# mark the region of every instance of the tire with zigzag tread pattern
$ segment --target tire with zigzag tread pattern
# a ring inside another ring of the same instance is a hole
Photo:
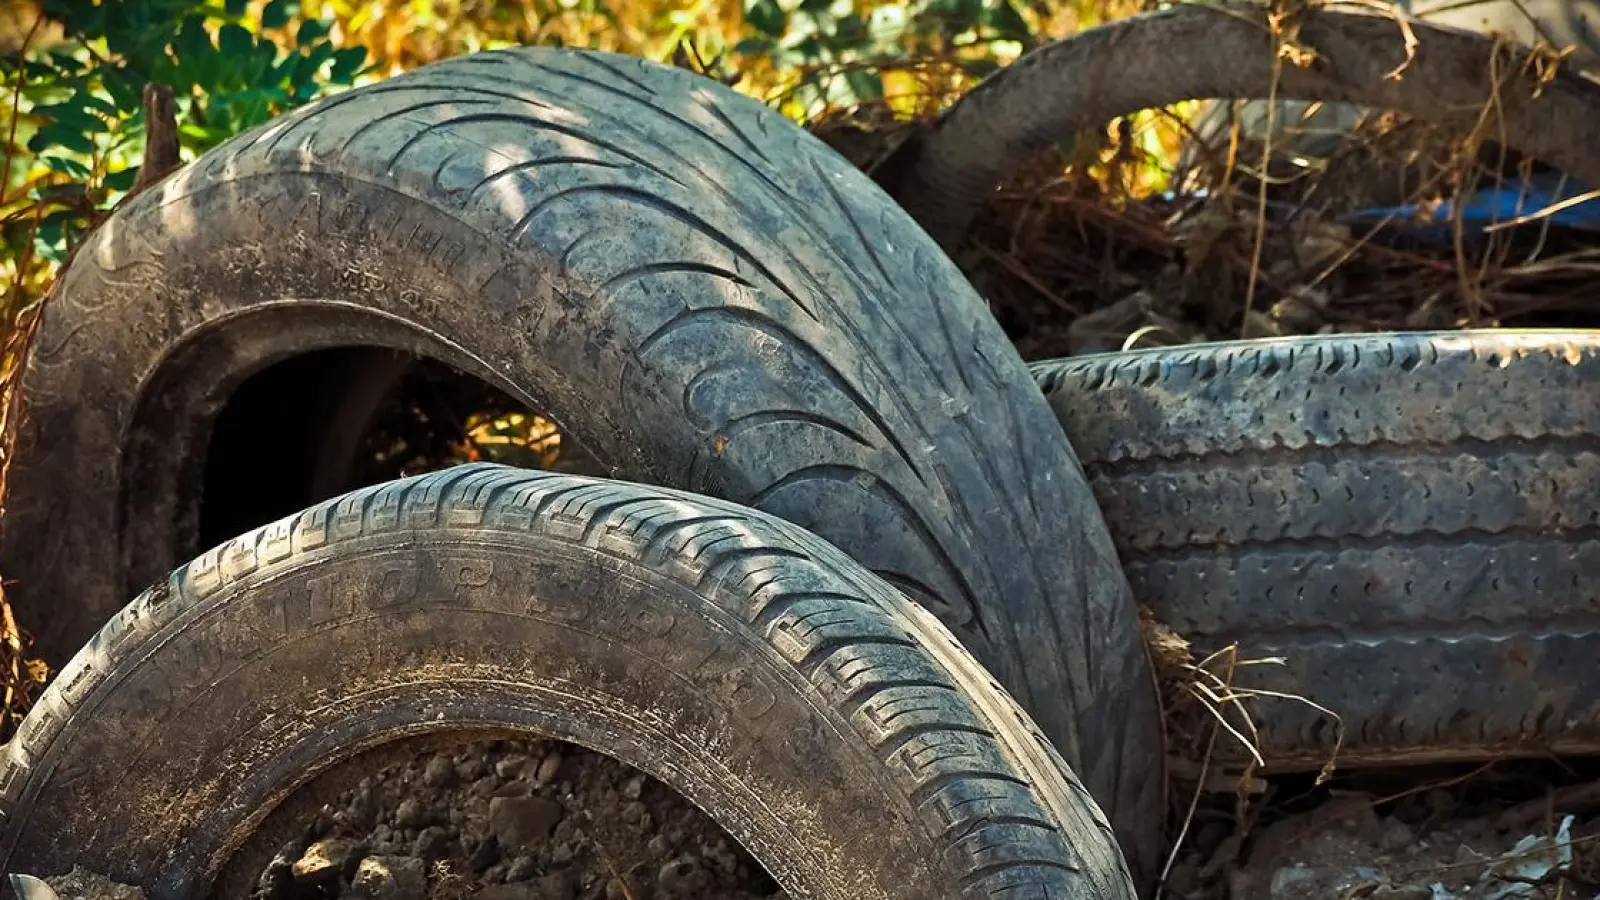
[[[1140,601],[1204,653],[1238,642],[1242,658],[1284,657],[1286,666],[1247,666],[1239,683],[1305,697],[1340,714],[1344,728],[1342,764],[1374,764],[1600,750],[1600,507],[1600,333],[1470,331],[1309,337],[1181,346],[1035,363],[1032,369],[1083,461]],[[1253,700],[1263,754],[1272,769],[1318,768],[1328,759],[1339,733],[1331,719],[1292,699]]]

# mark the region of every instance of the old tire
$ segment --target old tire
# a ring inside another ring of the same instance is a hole
[[[738,501],[810,528],[936,612],[1013,691],[1083,774],[1140,861],[1151,855],[1160,818],[1160,727],[1133,604],[1102,521],[1067,443],[1012,347],[957,269],[867,177],[773,112],[706,79],[625,56],[522,48],[457,58],[319,102],[229,142],[127,205],[83,246],[46,315],[25,379],[30,421],[8,508],[3,564],[19,608],[41,611],[41,643],[59,658],[71,652],[137,591],[195,552],[209,465],[252,465],[206,450],[219,411],[248,376],[322,348],[381,347],[434,357],[489,381],[559,421],[612,475]],[[288,407],[335,406],[351,375],[317,370],[300,378]],[[241,479],[278,477],[320,444],[317,432],[253,454],[282,462],[235,474]],[[280,516],[323,498],[274,486]]]
[[[1600,539],[1600,334],[1577,332],[1463,332],[1299,338],[1187,346],[1041,362],[1033,370],[1082,458],[1118,544],[1135,592],[1163,620],[1206,652],[1238,641],[1242,657],[1286,657],[1288,666],[1250,666],[1241,682],[1306,697],[1339,713],[1344,725],[1343,765],[1600,751]],[[1334,749],[1335,723],[1294,700],[1257,700],[1263,756],[1274,769],[1318,768]]]
[[[240,840],[289,792],[344,760],[401,736],[456,730],[537,732],[605,751],[675,787],[743,842],[793,896],[842,900],[1019,897],[1132,898],[1132,887],[1103,816],[1033,724],[935,619],[821,540],[794,526],[732,504],[622,483],[477,464],[365,489],[258,530],[201,556],[124,609],[65,670],[8,747],[3,772],[3,870],[48,874],[79,864],[144,888],[152,899],[246,895],[253,860],[233,857]]]
[[[1004,178],[1020,170],[1031,156],[1086,128],[1101,127],[1116,117],[1192,99],[1245,98],[1353,103],[1401,112],[1466,134],[1478,128],[1483,109],[1493,107],[1506,124],[1496,134],[1512,147],[1557,166],[1577,179],[1600,184],[1600,158],[1590,150],[1600,142],[1600,86],[1568,66],[1523,65],[1534,51],[1509,45],[1503,38],[1415,21],[1402,30],[1390,14],[1315,7],[1296,19],[1294,42],[1316,54],[1313,66],[1280,65],[1280,32],[1260,3],[1180,3],[1097,26],[1036,49],[991,74],[946,110],[928,135],[906,143],[884,167],[891,192],[942,247],[958,247],[971,222]]]

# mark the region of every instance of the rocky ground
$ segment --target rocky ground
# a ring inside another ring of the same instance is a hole
[[[1431,772],[1398,770],[1375,782],[1366,776],[1354,776],[1348,789],[1318,791],[1287,804],[1293,812],[1259,811],[1250,827],[1241,830],[1236,809],[1213,808],[1211,816],[1197,818],[1169,876],[1165,896],[1171,900],[1503,900],[1589,900],[1600,895],[1600,783],[1581,775],[1559,784],[1535,765],[1502,764],[1504,768],[1467,779],[1436,778]]]
[[[326,805],[304,841],[285,849],[261,877],[254,900],[312,900],[316,898],[362,898],[366,900],[690,900],[697,897],[754,900],[784,896],[767,874],[709,818],[666,786],[610,758],[558,742],[485,742],[426,756],[374,774]]]

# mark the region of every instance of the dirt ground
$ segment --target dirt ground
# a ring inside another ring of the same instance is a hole
[[[1230,798],[1219,798],[1194,819],[1166,883],[1165,897],[1183,900],[1354,900],[1361,897],[1418,900],[1574,900],[1600,897],[1600,794],[1591,772],[1558,774],[1545,763],[1505,763],[1456,770],[1399,770],[1334,778],[1335,787],[1300,792],[1295,777],[1273,780],[1269,795],[1242,812]]]
[[[697,898],[760,900],[785,896],[760,866],[706,816],[666,786],[610,758],[560,742],[495,742],[472,743],[452,752],[437,752],[373,774],[352,790],[328,802],[303,839],[283,849],[259,881],[254,900],[318,900],[322,898],[363,898],[367,900],[691,900]]]

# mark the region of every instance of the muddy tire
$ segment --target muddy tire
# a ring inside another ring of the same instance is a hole
[[[49,875],[78,864],[144,888],[152,899],[244,895],[275,843],[245,838],[258,825],[274,833],[277,801],[322,772],[372,770],[349,762],[393,739],[435,732],[537,732],[609,753],[678,789],[744,844],[794,896],[843,900],[1019,897],[1132,898],[1132,886],[1102,814],[1042,734],[937,620],[813,534],[743,507],[622,483],[476,464],[371,488],[322,504],[208,552],[129,605],[76,657],[25,722],[1,769],[4,870]]]
[[[1242,682],[1310,698],[1343,716],[1342,765],[1600,751],[1600,539],[1600,337],[1580,332],[1464,332],[1301,338],[1167,348],[1039,363],[1033,369],[1081,457],[1115,536],[1137,597],[1204,653],[1237,640],[1243,657],[1286,657],[1288,666],[1250,666]],[[1319,768],[1334,748],[1334,722],[1293,700],[1256,700],[1263,754],[1273,768]]]
[[[1149,850],[1161,816],[1159,723],[1133,604],[1102,521],[1068,445],[1015,352],[958,270],[867,177],[773,112],[706,79],[627,57],[529,48],[459,57],[317,103],[223,145],[131,203],[82,247],[47,315],[26,378],[31,428],[12,482],[3,563],[19,608],[41,611],[43,646],[64,658],[135,594],[197,551],[210,480],[220,466],[240,482],[277,478],[337,434],[341,392],[364,380],[340,369],[303,369],[286,405],[322,422],[252,451],[266,466],[206,451],[219,410],[251,374],[325,348],[380,347],[436,358],[494,384],[556,420],[612,475],[742,502],[813,530],[938,614],[1029,708],[1087,781],[1135,851]],[[262,482],[280,509],[209,537],[207,544],[323,499],[292,483]]]

